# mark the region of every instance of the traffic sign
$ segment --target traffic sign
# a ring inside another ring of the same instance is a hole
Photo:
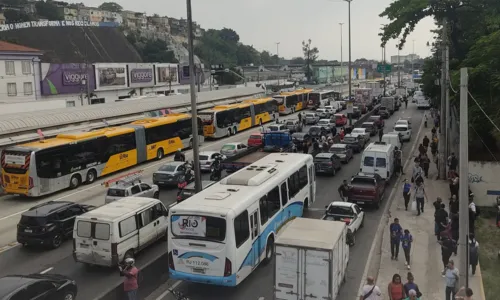
[[[384,73],[384,64],[378,64],[377,67],[377,72],[380,73]],[[388,64],[385,64],[385,73],[390,73],[392,70],[392,66]]]

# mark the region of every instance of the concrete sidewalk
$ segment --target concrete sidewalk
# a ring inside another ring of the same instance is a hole
[[[411,201],[413,201],[413,190],[408,212],[404,210],[403,185],[400,181],[396,187],[395,198],[392,202],[389,213],[390,217],[389,222],[385,227],[382,241],[380,266],[377,278],[377,283],[383,294],[382,299],[389,299],[387,293],[387,287],[394,274],[399,274],[405,284],[408,271],[412,272],[422,294],[422,299],[429,300],[441,300],[445,298],[445,279],[440,275],[443,268],[441,257],[441,250],[434,233],[434,208],[432,204],[437,197],[441,197],[448,211],[449,187],[447,181],[437,180],[437,169],[435,163],[430,163],[429,178],[424,181],[428,202],[425,202],[424,213],[417,217],[416,211],[411,211]],[[414,240],[411,251],[411,270],[406,269],[403,249],[400,246],[399,261],[391,260],[389,226],[395,218],[399,218],[402,227],[409,230]],[[469,276],[469,287],[474,291],[474,300],[485,300],[480,268],[479,265],[475,276]],[[411,179],[411,174],[414,163],[410,162],[402,178]],[[418,142],[419,144],[424,135],[431,136],[430,128],[424,128]],[[452,256],[456,266],[459,266],[458,256]],[[417,148],[411,156],[415,157],[419,153]],[[459,270],[461,274],[465,274],[465,270]]]

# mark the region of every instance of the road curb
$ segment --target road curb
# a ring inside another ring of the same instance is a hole
[[[402,175],[400,174],[396,180],[394,187],[390,194],[386,204],[380,220],[379,225],[375,234],[374,241],[370,250],[363,274],[358,291],[361,291],[365,283],[366,278],[370,270],[376,267],[377,278],[380,267],[380,260],[374,262],[374,255],[375,251],[381,254],[382,241],[383,237],[382,233],[386,230],[390,216],[390,209],[393,205],[393,201],[395,197],[398,185],[400,183]],[[409,153],[403,168],[403,170],[406,169],[411,161],[412,155],[415,151],[421,134],[424,127],[424,122],[422,121],[416,136],[416,139]],[[359,296],[356,296],[355,300],[359,300]]]

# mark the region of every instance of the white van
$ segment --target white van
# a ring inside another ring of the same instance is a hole
[[[387,143],[385,144],[390,144],[396,147],[401,150],[402,149],[402,145],[400,137],[398,133],[394,132],[395,133],[387,133],[382,136],[382,140],[380,141]]]
[[[361,161],[360,172],[366,173],[377,174],[387,181],[393,176],[394,170],[394,148],[395,148],[392,144],[388,144],[384,142],[376,142],[368,145],[363,152]]]
[[[111,267],[117,265],[126,258],[131,257],[156,241],[167,237],[168,211],[160,200],[152,198],[138,197],[125,197],[76,217],[73,230],[73,256],[75,261],[93,265],[98,265]]]

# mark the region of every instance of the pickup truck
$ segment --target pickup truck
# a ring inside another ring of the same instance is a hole
[[[246,150],[226,159],[221,162],[222,169],[226,170],[227,173],[231,173],[239,170],[249,165],[273,152],[294,152],[295,148],[292,137],[288,132],[271,132],[269,133],[264,133],[263,144],[261,147],[248,147]]]
[[[352,177],[349,185],[348,196],[348,202],[355,203],[361,205],[373,205],[377,209],[379,208],[384,196],[386,183],[384,179],[377,174],[360,173],[361,172],[356,175]]]

